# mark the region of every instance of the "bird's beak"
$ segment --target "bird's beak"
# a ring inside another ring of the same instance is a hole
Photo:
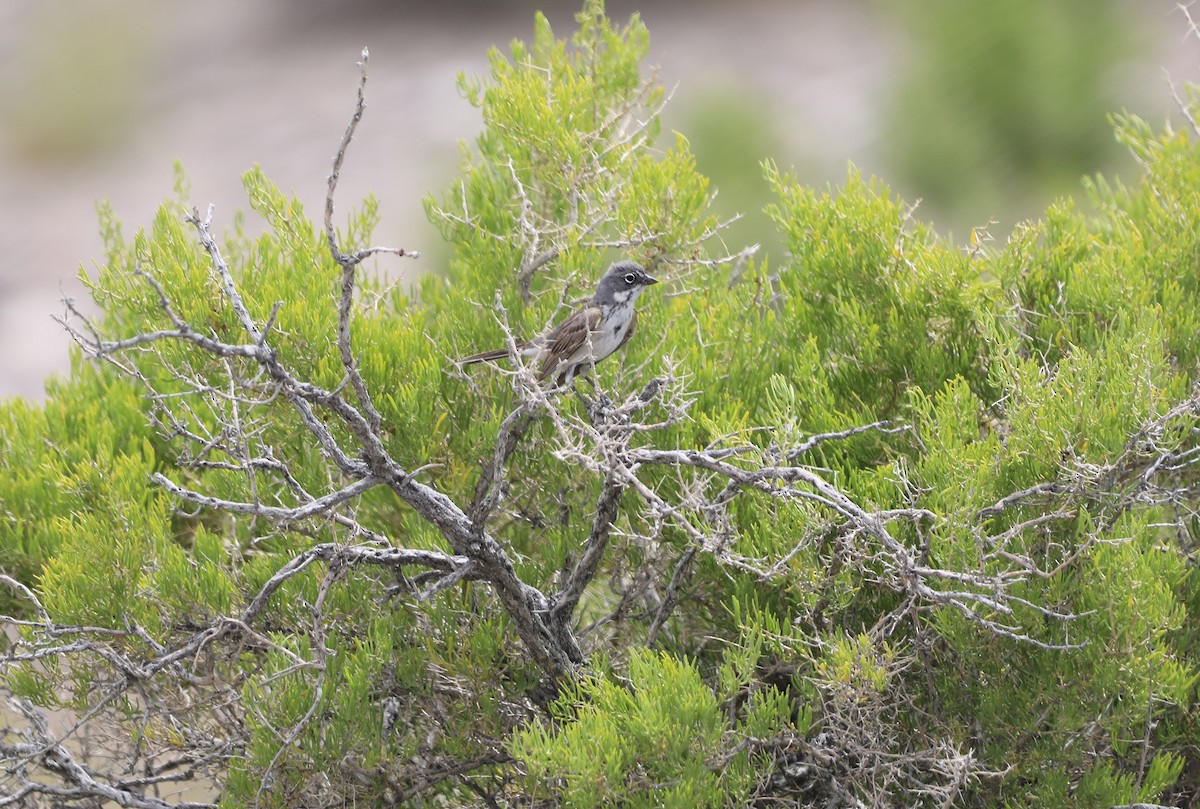
[[[657,279],[647,274],[643,275],[643,281],[644,285],[652,285],[658,283]]]

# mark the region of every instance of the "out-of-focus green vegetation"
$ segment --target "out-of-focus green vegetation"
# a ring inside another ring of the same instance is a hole
[[[0,135],[14,151],[29,160],[48,161],[89,156],[123,143],[143,121],[136,113],[145,91],[144,77],[152,44],[146,15],[154,9],[146,3],[48,3],[31,14],[27,32],[17,39],[12,58],[21,68],[10,73],[0,90]]]
[[[1149,37],[1135,8],[1118,0],[1043,2],[1035,0],[990,3],[979,0],[906,0],[874,5],[883,36],[899,45],[894,75],[883,78],[884,105],[878,116],[877,146],[868,153],[838,152],[839,146],[816,142],[805,149],[803,133],[781,131],[776,117],[784,99],[756,96],[744,87],[705,88],[702,100],[683,105],[680,127],[686,132],[700,165],[721,192],[714,208],[725,218],[739,212],[743,217],[727,234],[733,242],[762,242],[767,253],[775,254],[780,243],[760,211],[772,199],[757,161],[772,155],[809,183],[837,182],[842,175],[829,176],[808,157],[810,147],[824,153],[823,163],[882,166],[906,195],[921,202],[921,217],[945,231],[961,232],[995,218],[1006,232],[1018,221],[1037,215],[1052,199],[1075,192],[1081,177],[1103,171],[1109,176],[1132,172],[1132,161],[1115,140],[1107,116],[1122,109],[1153,116],[1164,111],[1138,109],[1138,98],[1130,98],[1130,67],[1147,59]]]
[[[766,254],[780,255],[782,240],[762,209],[771,198],[771,189],[764,177],[760,162],[768,156],[785,153],[784,140],[776,126],[771,99],[750,94],[743,89],[727,87],[706,90],[701,99],[687,106],[683,111],[681,124],[701,170],[706,172],[719,192],[713,207],[723,220],[739,216],[721,236],[728,245],[760,244]]]
[[[1144,49],[1133,6],[1114,0],[1011,0],[999,4],[985,0],[908,0],[887,5],[887,11],[907,38],[908,64],[892,96],[885,149],[900,187],[925,200],[927,212],[955,227],[966,227],[996,216],[1008,221],[1037,213],[1050,199],[1074,190],[1081,175],[1112,169],[1123,155],[1105,122],[1110,112],[1124,106],[1118,95],[1121,65]]]

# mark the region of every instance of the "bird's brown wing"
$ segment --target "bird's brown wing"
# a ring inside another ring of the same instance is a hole
[[[544,356],[539,373],[540,380],[557,370],[559,364],[579,351],[585,344],[590,334],[597,326],[601,317],[600,307],[586,306],[576,311],[546,335],[543,346]]]

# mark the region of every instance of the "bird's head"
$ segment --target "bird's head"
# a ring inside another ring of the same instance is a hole
[[[615,302],[620,303],[635,299],[646,287],[657,283],[657,279],[647,274],[641,266],[632,261],[626,260],[615,263],[611,266],[600,281],[594,300],[599,303]]]

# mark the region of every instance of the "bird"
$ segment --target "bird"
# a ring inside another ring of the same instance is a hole
[[[589,373],[595,365],[625,345],[635,332],[637,317],[635,301],[647,287],[658,282],[640,266],[631,260],[622,260],[611,265],[599,282],[593,296],[588,302],[546,333],[516,345],[516,354],[534,358],[538,365],[537,378],[540,383],[552,379],[557,387],[564,387],[577,377]],[[510,357],[510,348],[502,348],[471,355],[458,361],[461,366]]]

